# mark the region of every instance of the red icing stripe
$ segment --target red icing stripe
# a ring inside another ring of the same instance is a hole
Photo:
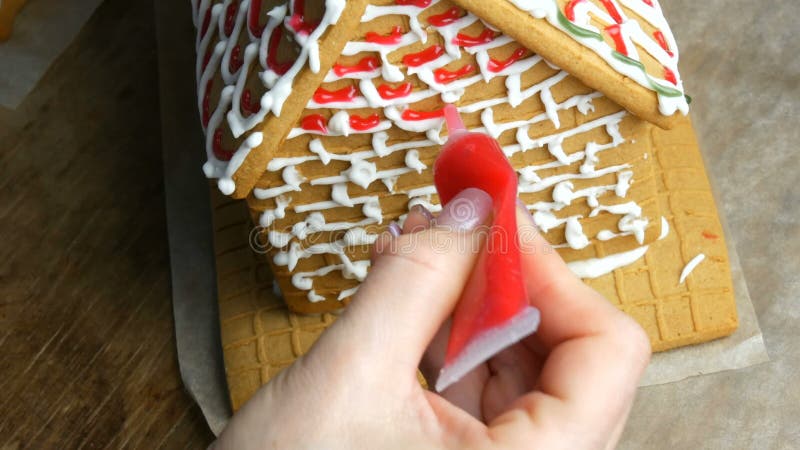
[[[379,34],[375,32],[366,32],[364,41],[381,45],[394,45],[400,43],[403,35],[402,30],[400,26],[394,26],[390,34],[385,36]]]
[[[476,68],[470,64],[466,64],[460,68],[455,71],[450,71],[446,69],[442,68],[438,69],[434,71],[434,77],[435,81],[441,84],[447,84],[473,71]]]
[[[202,103],[202,115],[201,119],[204,127],[205,127],[209,124],[211,114],[210,109],[210,94],[213,84],[214,79],[210,79],[206,85]]]
[[[527,50],[521,47],[514,51],[510,57],[503,61],[499,61],[491,57],[486,67],[492,72],[497,73],[503,71],[514,63],[520,60],[526,54]]]
[[[643,2],[652,7],[654,6],[652,2],[652,0],[643,0]]]
[[[619,11],[611,0],[601,0],[605,8],[609,13],[615,21],[616,23],[621,24],[623,20]]]
[[[375,113],[365,118],[355,115],[351,115],[349,119],[350,128],[357,131],[365,131],[373,128],[379,125],[380,121],[380,118],[377,113]]]
[[[358,90],[353,86],[349,86],[335,91],[330,91],[323,88],[318,88],[312,97],[316,103],[323,104],[337,102],[351,102],[356,97]]]
[[[249,28],[252,35],[259,38],[261,37],[263,32],[263,28],[261,28],[259,19],[261,12],[261,0],[251,0],[249,12],[248,23]]]
[[[411,5],[415,6],[419,8],[427,8],[432,2],[432,0],[397,0],[394,2],[398,5]]]
[[[568,20],[573,21],[575,20],[575,9],[577,5],[587,0],[570,0],[566,6],[565,9],[565,14]]]
[[[293,0],[292,7],[292,14],[287,23],[298,35],[309,35],[314,31],[319,24],[319,21],[313,22],[306,22],[305,15],[305,0]]]
[[[209,7],[206,12],[201,29],[201,36],[205,36],[205,35],[208,30],[210,25],[211,15],[211,8]]]
[[[241,52],[241,45],[237,44],[232,50],[230,59],[229,64],[229,68],[231,73],[235,73],[242,67],[243,63]]]
[[[376,56],[363,57],[356,65],[347,66],[336,63],[333,67],[333,71],[338,77],[343,77],[351,73],[368,72],[375,70],[381,65],[380,61]]]
[[[321,115],[317,114],[313,114],[303,118],[301,121],[301,128],[308,131],[316,131],[325,134],[328,132],[327,127],[327,119]]]
[[[217,129],[214,133],[212,146],[212,150],[216,158],[221,161],[227,161],[231,159],[233,155],[233,151],[223,148],[222,143],[222,129]]]
[[[438,27],[449,25],[457,20],[462,17],[462,10],[457,7],[453,7],[441,14],[431,16],[426,20],[432,25]]]
[[[419,52],[407,54],[403,56],[402,60],[405,65],[409,67],[417,67],[434,60],[443,55],[445,51],[443,47],[437,44],[429,47]]]
[[[616,50],[624,55],[628,56],[628,51],[623,37],[621,31],[621,25],[617,24],[608,26],[605,30],[608,34],[615,42]]]
[[[440,109],[432,111],[417,111],[408,109],[402,112],[401,117],[403,120],[412,121],[426,120],[431,119],[440,118],[444,117],[444,110]]]
[[[282,36],[283,28],[279,27],[276,27],[271,34],[269,42],[267,58],[267,66],[279,75],[283,75],[291,68],[292,64],[291,62],[284,62],[282,63],[277,61],[277,52]]]
[[[211,58],[212,54],[212,49],[210,48],[206,51],[202,64],[201,73],[204,72]]]
[[[458,33],[456,37],[453,39],[453,43],[460,46],[465,47],[470,47],[490,43],[496,36],[494,31],[490,29],[485,29],[480,35],[473,37],[462,33]]]
[[[655,39],[658,43],[670,56],[674,56],[674,53],[670,50],[667,42],[666,41],[664,34],[659,30],[658,30],[653,33],[653,35]]]
[[[672,70],[666,67],[664,67],[664,69],[665,79],[670,82],[674,85],[678,84],[676,75],[675,74]]]
[[[235,20],[238,9],[238,2],[233,2],[226,8],[226,13],[223,30],[225,35],[229,37],[231,34],[235,25]]]
[[[252,97],[250,89],[245,89],[242,95],[240,105],[241,103],[241,110],[247,114],[248,116],[259,111],[260,111],[261,107],[260,103],[252,104]]]
[[[377,90],[380,96],[384,99],[388,100],[405,97],[409,95],[412,91],[412,83],[404,83],[394,88],[387,84],[382,84],[378,86]]]

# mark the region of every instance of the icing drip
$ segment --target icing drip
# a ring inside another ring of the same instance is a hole
[[[705,254],[700,253],[696,256],[686,264],[682,271],[680,275],[679,284],[683,284],[686,279],[692,272],[705,258]]]
[[[614,254],[600,258],[593,258],[581,261],[570,262],[567,265],[572,272],[577,276],[581,278],[597,278],[612,272],[614,270],[631,264],[640,259],[648,250],[650,246],[644,246],[633,250],[621,253]]]

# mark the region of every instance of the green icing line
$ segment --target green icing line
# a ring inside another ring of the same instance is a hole
[[[678,97],[685,95],[677,89],[664,85],[654,80],[647,72],[644,64],[629,57],[617,51],[613,51],[612,54],[614,58],[626,64],[634,66],[640,69],[646,77],[651,88],[657,92],[667,97]],[[604,40],[600,34],[588,29],[576,25],[565,17],[558,7],[558,21],[567,31],[576,36],[584,38],[594,39],[602,41]],[[691,97],[686,95],[687,102],[691,104]]]
[[[578,26],[573,23],[567,19],[559,8],[558,13],[558,19],[560,24],[571,33],[575,35],[580,37],[594,39],[602,41],[603,40],[602,36],[598,33]]]
[[[645,71],[645,67],[642,63],[631,58],[617,51],[613,51],[612,55],[618,60],[624,63],[638,67],[640,70]]]
[[[663,95],[667,97],[679,97],[684,95],[682,92],[674,88],[667,86],[655,81],[646,71],[644,64],[629,57],[617,51],[613,51],[612,54],[614,58],[626,64],[634,66],[640,69],[645,75],[651,88]]]

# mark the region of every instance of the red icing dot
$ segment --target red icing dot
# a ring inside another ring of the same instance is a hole
[[[222,129],[217,129],[214,133],[212,147],[213,152],[216,158],[221,161],[227,161],[231,159],[233,155],[233,151],[223,148],[222,143]]]
[[[459,19],[462,15],[462,10],[457,7],[452,7],[445,12],[441,14],[431,16],[426,20],[432,25],[438,27],[445,26],[454,22]]]
[[[409,67],[416,67],[434,60],[443,55],[445,51],[443,47],[437,44],[429,47],[419,52],[407,54],[403,56],[402,60],[405,65]]]
[[[525,48],[520,47],[514,51],[510,57],[503,61],[499,61],[493,58],[490,59],[487,65],[488,70],[494,73],[498,73],[512,65],[514,63],[520,60],[527,52]]]
[[[371,56],[362,58],[356,65],[349,66],[341,65],[337,63],[333,65],[333,71],[337,76],[342,77],[350,73],[369,72],[374,70],[381,66],[380,60],[377,57]]]
[[[210,94],[213,84],[213,79],[210,79],[206,85],[202,103],[202,115],[201,119],[204,127],[207,126],[210,120]]]
[[[707,239],[718,239],[719,237],[719,236],[710,232],[706,230],[705,230],[702,232],[702,236]]]
[[[349,86],[335,91],[330,91],[323,88],[318,88],[312,97],[316,103],[323,104],[335,102],[351,102],[356,97],[358,90],[353,86]]]
[[[653,33],[653,35],[655,39],[658,43],[671,57],[675,54],[670,50],[667,42],[663,33],[659,30],[658,30]]]
[[[676,75],[675,74],[672,70],[666,67],[664,67],[664,75],[666,80],[670,82],[674,85],[678,84]]]
[[[320,133],[327,134],[327,119],[321,115],[317,114],[313,114],[303,118],[301,121],[301,128],[308,131],[316,131]]]
[[[652,0],[642,0],[643,2],[652,7],[653,6],[654,6],[652,2]]]
[[[384,99],[388,100],[405,97],[411,93],[412,89],[412,83],[404,83],[394,88],[386,84],[382,84],[378,86],[377,90],[380,96]]]
[[[485,44],[491,42],[496,37],[496,33],[492,30],[487,28],[480,35],[473,37],[462,33],[458,33],[456,37],[453,39],[453,43],[460,46],[465,47],[470,47]]]
[[[282,37],[283,29],[280,27],[276,27],[270,36],[266,63],[269,68],[279,75],[285,74],[292,66],[292,62],[277,62],[277,51]]]
[[[621,24],[623,20],[619,11],[611,0],[601,0],[605,8],[609,13],[616,23]]]
[[[427,8],[432,2],[432,0],[397,0],[394,2],[398,5],[412,5],[421,8]]]
[[[609,36],[613,39],[615,43],[616,51],[624,55],[628,56],[628,51],[623,37],[621,31],[621,27],[618,23],[607,27],[605,29]]]
[[[263,29],[260,25],[260,21],[259,20],[261,12],[261,0],[251,0],[249,12],[248,23],[249,28],[252,35],[258,38],[262,37]]]
[[[454,71],[450,71],[446,69],[442,68],[438,69],[434,71],[434,77],[435,81],[441,84],[447,84],[473,71],[475,68],[472,64],[467,64]]]
[[[349,121],[350,126],[353,130],[360,131],[365,131],[373,128],[379,125],[380,121],[380,117],[376,114],[373,114],[365,118],[360,117],[356,115],[351,115]]]
[[[390,34],[385,36],[374,32],[366,32],[364,41],[381,45],[394,45],[399,44],[401,40],[403,35],[402,30],[400,26],[394,26]]]
[[[242,66],[243,64],[241,53],[241,45],[237,44],[232,50],[229,65],[230,72],[233,73],[237,72]]]
[[[231,4],[227,7],[226,12],[223,31],[226,36],[230,36],[232,32],[235,25],[235,20],[238,9],[238,2],[231,2]]]
[[[440,118],[444,117],[444,110],[440,109],[432,111],[417,111],[408,109],[402,112],[401,116],[402,120],[415,121],[431,119]]]

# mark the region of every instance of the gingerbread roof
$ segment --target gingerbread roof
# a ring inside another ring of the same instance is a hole
[[[198,32],[197,51],[198,104],[206,132],[206,149],[209,161],[203,169],[210,178],[218,178],[220,190],[239,198],[249,194],[277,149],[287,137],[324,80],[335,77],[334,65],[342,56],[371,51],[376,55],[357,62],[373,65],[387,82],[403,81],[403,69],[420,77],[427,73],[389,62],[389,54],[401,46],[426,42],[428,28],[448,28],[454,32],[442,46],[447,53],[457,52],[458,29],[452,23],[468,25],[462,14],[478,18],[499,32],[473,37],[477,39],[512,38],[638,116],[663,127],[669,127],[678,111],[686,115],[688,107],[677,66],[678,49],[657,0],[453,0],[461,9],[451,17],[442,17],[439,25],[420,22],[419,13],[437,4],[440,0],[301,0],[281,1],[245,0],[192,0]],[[405,30],[387,30],[379,49],[359,36],[359,23],[379,23],[386,12],[407,16],[408,26]],[[400,106],[385,109],[385,119],[398,118]],[[451,83],[442,90],[443,101],[460,84]],[[366,102],[376,92],[361,93]]]

